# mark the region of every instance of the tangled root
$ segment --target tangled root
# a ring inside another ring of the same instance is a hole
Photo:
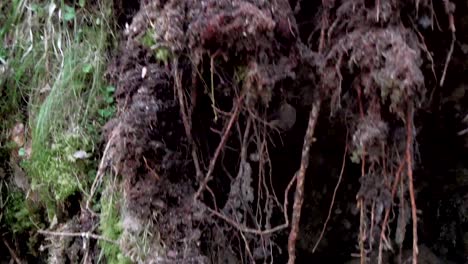
[[[426,89],[421,68],[423,64],[421,45],[415,32],[404,25],[399,12],[412,1],[380,0],[370,7],[366,0],[323,1],[318,53],[302,42],[293,12],[288,1],[228,0],[216,1],[173,0],[143,2],[141,9],[126,30],[126,39],[122,46],[123,57],[117,59],[110,71],[118,88],[116,94],[120,114],[107,127],[108,140],[117,134],[110,151],[112,167],[122,176],[125,187],[126,219],[134,219],[140,228],[125,230],[127,245],[133,245],[137,231],[144,227],[159,235],[157,256],[175,261],[206,261],[204,254],[238,260],[233,254],[245,257],[251,262],[273,260],[277,246],[273,236],[290,226],[288,211],[288,191],[296,181],[296,190],[288,249],[290,261],[294,260],[309,152],[320,107],[328,103],[335,120],[349,124],[350,136],[349,151],[352,161],[361,164],[361,187],[356,197],[360,213],[359,245],[362,259],[382,260],[382,250],[391,248],[388,235],[389,213],[394,206],[396,191],[400,187],[397,245],[402,245],[410,204],[413,223],[413,261],[417,255],[417,218],[412,174],[415,144],[414,114],[425,100]],[[296,109],[313,106],[304,143],[300,168],[295,175],[286,175],[289,181],[281,201],[273,185],[270,151],[275,145],[272,134],[293,128],[296,118]],[[283,109],[289,109],[295,118],[287,127],[279,125]],[[222,241],[221,247],[203,241]],[[276,221],[274,216],[283,216],[282,221]],[[130,255],[132,246],[127,246],[126,252]],[[425,7],[427,3],[418,2],[417,6]]]

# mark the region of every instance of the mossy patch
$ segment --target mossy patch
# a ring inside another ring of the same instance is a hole
[[[32,232],[49,227],[53,219],[60,214],[70,218],[67,198],[75,194],[77,198],[86,197],[87,193],[96,173],[99,156],[98,149],[101,128],[115,112],[113,97],[114,88],[109,86],[103,77],[108,61],[108,51],[114,44],[112,13],[112,1],[78,1],[71,3],[30,0],[15,1],[1,1],[0,6],[0,96],[0,168],[6,173],[0,178],[0,182],[7,190],[1,195],[4,202],[2,216],[0,223],[1,231],[11,234]],[[29,191],[35,194],[34,202],[30,200],[23,191],[16,191],[14,177],[8,168],[10,162],[23,168],[31,187]],[[11,141],[9,132],[18,121],[25,125],[25,146],[16,146]],[[40,218],[46,212],[49,219]],[[68,221],[59,217],[58,221]],[[80,201],[72,201],[76,205]]]

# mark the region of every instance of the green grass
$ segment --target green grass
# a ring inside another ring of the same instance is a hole
[[[7,131],[17,122],[23,122],[27,128],[27,137],[31,144],[32,151],[30,157],[24,157],[21,163],[31,182],[32,191],[37,192],[50,220],[56,216],[58,208],[65,208],[62,203],[75,192],[82,192],[85,199],[96,171],[99,157],[97,150],[100,129],[115,112],[113,97],[114,88],[108,85],[103,78],[108,59],[108,52],[115,44],[113,33],[112,10],[112,0],[88,1],[78,0],[73,4],[62,1],[23,0],[0,1],[0,89],[0,159],[7,161],[14,146],[9,141]],[[30,220],[31,215],[27,209],[27,200],[23,192],[11,192],[6,214],[0,220],[1,226],[8,225],[9,232],[18,232],[34,228]],[[77,151],[85,151],[90,157],[82,158],[73,157]],[[0,167],[5,167],[7,162],[1,162]]]
[[[10,66],[11,62],[10,57],[15,56],[15,53],[18,53],[14,45],[14,41],[11,37],[16,26],[22,18],[21,14],[24,9],[23,1],[13,0],[15,1],[1,1],[0,4],[0,66],[0,160],[4,161],[8,160],[8,156],[12,145],[7,142],[8,132],[7,134],[8,129],[12,127],[15,122],[21,118],[21,114],[19,112],[22,99],[22,95],[19,89],[13,85],[12,77],[15,75],[12,71]],[[0,164],[1,166],[6,164]]]
[[[72,158],[75,151],[85,151],[91,154],[95,152],[99,129],[105,121],[101,110],[109,108],[107,87],[102,77],[107,63],[107,50],[112,40],[112,28],[106,20],[111,16],[110,3],[103,1],[99,7],[93,6],[88,9],[78,6],[70,6],[63,3],[56,5],[52,2],[36,1],[21,1],[21,22],[16,25],[12,38],[16,42],[9,52],[9,66],[12,70],[6,85],[7,89],[13,93],[9,100],[18,102],[12,105],[12,110],[18,109],[19,97],[25,98],[32,145],[32,155],[25,163],[25,167],[32,181],[32,188],[39,191],[47,204],[60,203],[72,194],[80,190],[87,190],[89,183],[88,172],[95,167],[95,163],[84,160],[76,160]],[[107,110],[107,119],[111,116]],[[100,10],[92,12],[88,10]]]
[[[0,181],[2,192],[0,197],[5,209],[0,215],[0,228],[12,234],[28,232],[49,226],[52,219],[62,214],[57,210],[66,210],[65,201],[72,195],[80,191],[82,199],[88,199],[90,186],[95,177],[99,158],[97,146],[100,139],[100,128],[116,113],[113,95],[115,88],[109,85],[103,78],[108,61],[108,53],[115,45],[115,38],[113,34],[112,9],[112,0],[89,1],[77,0],[72,4],[68,1],[23,0],[0,1],[0,53],[0,159],[7,161],[13,149],[17,147],[9,141],[7,132],[18,121],[27,125],[27,139],[31,144],[31,155],[27,157],[25,149],[21,149],[20,162],[30,180],[32,192],[39,194],[39,199],[33,207],[22,191],[7,187],[14,175],[8,175]],[[117,207],[120,197],[115,191],[101,195],[101,200],[95,201],[96,211],[101,211],[100,228],[102,235],[114,240],[118,240],[122,232],[119,208]],[[105,242],[98,242],[107,263],[129,263],[128,259],[121,253],[119,246]],[[41,223],[37,217],[37,210],[41,205],[49,220]],[[79,158],[75,154],[79,151],[87,154],[85,158]],[[161,52],[160,56],[163,60],[167,54]],[[8,164],[0,162],[0,169]],[[59,223],[69,220],[58,218]]]
[[[116,189],[114,184],[108,183],[111,181],[105,181],[107,187],[101,198],[100,205],[101,209],[100,220],[100,224],[99,228],[103,236],[114,241],[118,241],[121,237],[123,230],[121,221],[120,212],[118,205],[123,203],[119,194],[120,192]],[[103,256],[105,256],[105,263],[118,264],[124,264],[131,263],[129,259],[122,254],[120,246],[103,241],[99,241]],[[110,179],[109,175],[105,178]]]

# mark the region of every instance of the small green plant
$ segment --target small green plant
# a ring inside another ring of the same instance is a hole
[[[102,92],[103,100],[98,111],[99,115],[101,119],[101,123],[103,123],[108,120],[109,120],[110,117],[114,115],[116,110],[115,108],[115,104],[113,95],[115,91],[115,87],[111,86],[106,86],[106,87],[102,89]]]
[[[76,15],[76,13],[75,8],[72,7],[65,4],[63,7],[63,20],[66,21],[70,21],[75,19]]]
[[[117,191],[111,189],[114,187],[112,185],[108,185],[109,187],[105,190],[103,194],[100,202],[101,210],[100,221],[100,225],[99,229],[104,237],[117,241],[119,240],[122,234],[123,230],[121,223],[120,213],[119,209],[117,205],[119,204],[121,199]],[[99,241],[100,249],[101,247],[102,252],[106,259],[106,263],[119,264],[126,264],[131,263],[129,259],[122,253],[119,246],[105,241]]]
[[[73,193],[82,192],[85,197],[95,176],[99,157],[96,153],[100,129],[115,114],[114,87],[107,84],[103,77],[108,61],[107,52],[114,44],[112,17],[112,0],[90,1],[80,0],[69,2],[59,1],[14,0],[0,2],[0,92],[0,160],[0,166],[5,166],[3,160],[9,160],[10,148],[4,149],[9,140],[7,131],[20,119],[27,127],[27,140],[31,145],[31,156],[28,147],[19,148],[18,153],[21,160],[21,164],[30,180],[32,192],[38,194],[36,203],[44,207],[50,222],[58,214],[58,210],[66,209],[65,202]],[[0,213],[0,226],[11,233],[20,233],[50,225],[35,218],[36,213],[22,192],[9,190],[7,202]],[[118,215],[113,214],[108,202],[101,207],[104,212],[103,233],[114,239],[118,231]],[[124,257],[116,254],[112,263],[126,263]],[[106,256],[111,259],[112,251],[107,251]]]
[[[140,43],[144,46],[154,51],[154,55],[156,59],[160,62],[167,64],[169,60],[171,57],[171,52],[168,48],[160,46],[157,42],[156,39],[155,29],[150,27],[140,39]]]
[[[152,48],[153,47],[157,44],[155,38],[155,33],[153,28],[148,28],[145,33],[141,38],[140,43],[144,46],[148,48]]]
[[[88,174],[98,165],[93,159],[99,137],[99,128],[114,114],[115,109],[110,89],[103,79],[104,72],[107,62],[107,50],[113,44],[112,27],[107,19],[112,17],[112,1],[101,1],[88,10],[84,0],[77,1],[77,5],[68,5],[60,1],[14,0],[0,2],[0,8],[9,12],[0,12],[0,40],[4,45],[0,45],[0,91],[2,95],[0,99],[0,143],[3,147],[9,140],[6,133],[17,120],[28,120],[28,139],[32,144],[31,157],[26,157],[26,148],[19,149],[18,155],[24,160],[23,165],[31,181],[33,190],[39,192],[42,202],[46,205],[49,217],[53,217],[56,207],[73,193],[87,189],[93,180]],[[0,156],[8,159],[9,151],[2,148]],[[84,158],[75,158],[75,153],[86,153]]]
[[[13,235],[27,231],[32,229],[36,227],[36,223],[40,224],[37,213],[37,208],[35,208],[27,202],[22,192],[18,190],[9,190],[7,198],[4,200],[6,201],[4,210],[3,215],[4,220],[0,222],[4,223],[12,231]]]
[[[23,163],[31,179],[33,189],[39,192],[47,207],[49,218],[54,216],[56,207],[71,195],[79,191],[86,191],[92,181],[88,174],[98,165],[93,159],[99,137],[99,129],[114,113],[112,97],[103,79],[104,71],[107,62],[106,51],[112,41],[111,29],[106,19],[110,16],[109,4],[105,0],[97,13],[84,9],[85,2],[81,0],[78,6],[61,5],[57,6],[52,2],[48,4],[38,4],[28,18],[36,23],[31,25],[37,29],[32,32],[49,32],[44,35],[33,35],[32,41],[24,43],[32,51],[22,54],[21,60],[35,62],[24,66],[18,64],[19,70],[12,78],[12,84],[28,94],[29,124],[31,128],[32,152],[31,158]],[[57,43],[60,43],[60,49],[56,48]],[[45,46],[46,42],[55,44]]]

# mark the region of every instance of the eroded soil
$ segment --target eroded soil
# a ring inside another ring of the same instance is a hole
[[[466,12],[468,5],[462,1],[433,1],[355,0],[344,1],[230,0],[182,0],[152,1],[142,0],[139,5],[116,1],[118,21],[122,28],[121,42],[107,71],[109,80],[116,85],[117,115],[102,129],[107,147],[103,160],[107,170],[119,176],[123,199],[119,209],[124,231],[118,243],[122,253],[133,261],[143,263],[286,263],[290,254],[288,248],[296,189],[306,132],[312,106],[321,106],[309,156],[297,239],[294,243],[297,263],[358,263],[360,257],[368,263],[409,263],[417,258],[420,263],[466,263],[468,254],[468,192],[467,133],[460,132],[467,127],[468,100],[465,75],[467,68]],[[82,219],[89,217],[82,211]]]

